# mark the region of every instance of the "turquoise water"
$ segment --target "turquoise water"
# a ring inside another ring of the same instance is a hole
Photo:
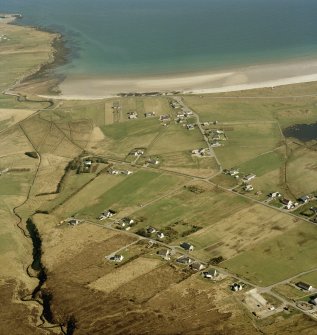
[[[302,57],[312,58],[317,56],[317,0],[88,0],[0,0],[0,12],[18,12],[24,15],[22,23],[47,27],[62,32],[72,47],[77,50],[76,55],[62,70],[69,74],[86,76],[95,75],[128,76],[132,75],[165,74],[211,70],[283,60]]]

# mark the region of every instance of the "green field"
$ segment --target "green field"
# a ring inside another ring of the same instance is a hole
[[[175,177],[165,174],[149,171],[139,171],[129,176],[124,176],[102,175],[98,177],[86,187],[64,204],[57,212],[69,215],[75,212],[86,217],[93,218],[97,217],[101,212],[108,208],[112,208],[119,211],[127,211],[140,206],[145,203],[161,196],[186,182],[186,179],[179,177]],[[89,198],[87,200],[87,194],[90,194]]]
[[[277,237],[264,242],[257,245],[250,250],[243,253],[221,264],[223,266],[255,283],[262,286],[270,285],[288,278],[307,270],[317,267],[317,231],[314,225],[304,222],[299,222],[296,228],[290,230]]]

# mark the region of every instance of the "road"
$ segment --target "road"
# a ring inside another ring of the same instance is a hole
[[[214,157],[219,167],[219,172],[222,172],[223,169],[221,164],[216,155],[209,141],[201,124],[199,115],[187,106],[184,102],[182,98],[178,96],[175,96],[173,97],[178,104],[181,105],[185,113],[186,112],[191,112],[196,119],[196,122],[199,129],[206,144],[211,156]]]

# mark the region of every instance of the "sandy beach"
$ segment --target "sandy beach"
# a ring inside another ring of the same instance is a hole
[[[269,87],[299,83],[317,81],[317,60],[303,60],[290,62],[271,64],[259,65],[210,73],[159,77],[122,78],[92,77],[67,77],[60,85],[61,94],[58,98],[69,99],[99,99],[114,96],[120,93],[140,93],[159,92],[166,93],[174,91],[179,91],[185,93],[194,93],[198,94],[227,92]]]

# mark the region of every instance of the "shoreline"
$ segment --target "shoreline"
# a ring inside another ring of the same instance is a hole
[[[39,84],[37,88],[44,86],[44,90],[33,93],[41,98],[63,100],[95,100],[121,96],[144,95],[198,94],[207,94],[233,92],[264,88],[311,82],[317,81],[317,59],[307,59],[287,60],[269,64],[268,63],[228,69],[175,75],[159,75],[122,78],[93,75],[89,76],[61,75],[53,71],[60,65],[67,63],[70,52],[65,45],[62,33],[48,31],[44,28],[39,27],[25,26],[27,28],[44,31],[52,35],[51,50],[47,61],[22,76],[5,91],[6,94],[16,95],[26,87],[35,83]],[[6,24],[15,24],[14,21],[22,15],[18,14],[2,14],[7,18],[2,21]]]
[[[104,76],[66,76],[65,80],[60,83],[59,87],[61,94],[57,96],[44,96],[58,99],[73,100],[91,100],[100,99],[118,96],[137,95],[149,95],[184,94],[197,94],[220,93],[230,92],[263,88],[272,88],[279,86],[317,81],[317,59],[310,60],[290,61],[268,64],[250,66],[234,69],[227,71],[218,71],[194,74],[174,76],[170,75],[164,76],[140,77],[130,78],[111,78]]]
[[[16,23],[18,19],[22,18],[22,14],[2,14],[0,16],[2,16],[1,24],[16,25],[29,29],[47,33],[47,34],[51,35],[50,48],[46,61],[38,65],[34,68],[18,77],[11,85],[2,92],[4,94],[17,96],[23,94],[23,88],[24,88],[35,83],[50,83],[49,86],[44,90],[49,94],[60,94],[59,85],[65,78],[55,73],[54,70],[57,66],[65,64],[67,61],[67,57],[70,52],[65,45],[64,38],[62,34],[58,32],[49,30],[42,27],[23,25]],[[40,96],[40,94],[34,93],[31,95]]]

